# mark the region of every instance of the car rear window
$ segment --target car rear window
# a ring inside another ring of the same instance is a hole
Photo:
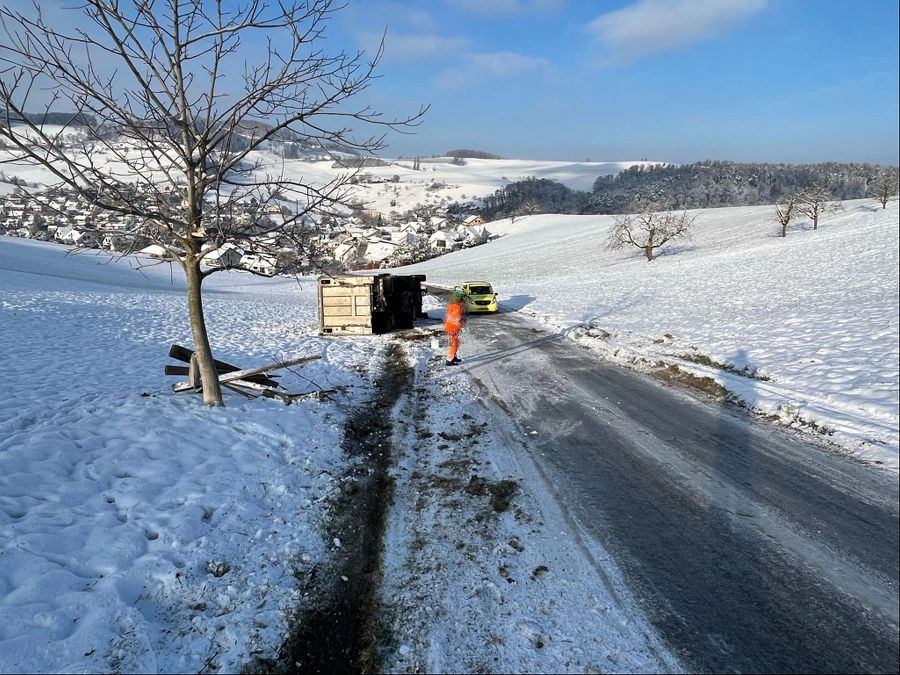
[[[470,287],[471,294],[476,295],[485,295],[493,293],[492,289],[490,285],[475,285]]]

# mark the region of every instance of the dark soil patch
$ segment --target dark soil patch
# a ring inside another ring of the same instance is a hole
[[[732,373],[744,377],[770,382],[771,378],[765,375],[760,375],[756,369],[752,369],[747,367],[739,368],[729,363],[722,363],[714,360],[706,355],[698,353],[696,354],[687,353],[676,355],[676,358]]]
[[[433,475],[428,478],[426,482],[429,488],[437,490],[441,490],[444,494],[448,495],[459,490],[462,486],[461,481],[457,478],[452,476],[438,475]]]
[[[709,397],[719,401],[728,400],[728,395],[727,390],[710,377],[699,377],[690,373],[685,372],[673,365],[670,365],[652,372],[655,377],[665,382],[690,388],[700,392]]]
[[[461,458],[455,458],[446,460],[438,465],[439,468],[463,471],[467,471],[473,463],[472,459],[465,457]]]
[[[514,495],[518,488],[517,482],[511,480],[489,481],[479,476],[472,476],[465,490],[469,494],[479,496],[491,496],[491,508],[496,512],[503,512],[507,511]]]
[[[429,330],[423,331],[414,329],[407,331],[395,331],[395,336],[400,339],[413,342],[420,342],[425,341],[440,335],[440,330]]]
[[[334,578],[324,579],[319,575],[320,591],[317,606],[298,611],[289,638],[282,648],[275,671],[286,673],[366,673],[374,671],[375,617],[380,580],[380,559],[385,520],[392,484],[387,470],[391,461],[393,421],[391,411],[398,398],[412,386],[414,373],[398,345],[394,344],[390,349],[373,399],[354,412],[346,426],[343,448],[349,456],[359,458],[352,479],[355,490],[342,493],[336,505],[334,530],[327,536],[339,538],[342,546],[334,553]]]
[[[487,423],[479,424],[471,424],[468,430],[463,432],[447,431],[438,432],[438,436],[448,441],[458,441],[474,437],[484,433]]]

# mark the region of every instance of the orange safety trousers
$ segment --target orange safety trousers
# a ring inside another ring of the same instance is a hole
[[[447,353],[447,360],[452,361],[456,356],[460,343],[459,332],[448,333],[449,337],[449,345]]]
[[[463,306],[461,302],[453,302],[448,305],[445,320],[444,327],[449,337],[449,345],[447,355],[447,360],[451,361],[456,357],[460,342],[460,333],[464,324],[463,313]]]

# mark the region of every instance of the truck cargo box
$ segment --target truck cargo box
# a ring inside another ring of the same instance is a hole
[[[326,335],[375,334],[385,333],[392,330],[412,328],[414,319],[426,316],[422,311],[422,283],[425,279],[425,275],[402,275],[381,274],[373,276],[322,276],[318,278],[319,332]]]

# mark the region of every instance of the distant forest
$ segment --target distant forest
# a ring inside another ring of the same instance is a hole
[[[487,220],[537,213],[613,214],[634,212],[648,202],[662,209],[691,209],[749,205],[771,204],[792,193],[815,186],[823,187],[836,200],[862,198],[868,196],[882,173],[888,169],[896,171],[896,167],[885,167],[871,164],[829,163],[807,165],[755,164],[720,161],[705,161],[686,165],[637,165],[617,174],[597,177],[590,192],[573,190],[555,181],[547,179],[528,178],[505,186],[483,200],[482,216]]]
[[[94,124],[96,119],[90,115],[71,112],[49,112],[47,113],[26,113],[24,118],[36,124],[63,125],[73,124],[77,125]],[[11,112],[0,111],[0,124],[5,126],[8,113],[10,122],[13,124],[23,121],[22,118]]]
[[[458,149],[447,151],[445,156],[457,158],[486,159],[502,159],[502,157],[488,152],[470,149]]]

